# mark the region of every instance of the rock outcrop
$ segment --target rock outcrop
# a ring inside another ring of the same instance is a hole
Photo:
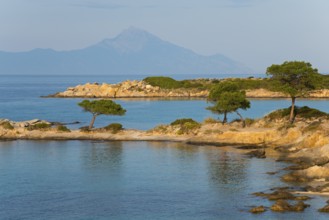
[[[208,96],[208,91],[204,90],[196,89],[172,89],[170,90],[166,89],[162,89],[159,87],[150,85],[143,81],[136,81],[138,80],[130,81],[129,80],[116,84],[109,84],[105,83],[101,84],[95,83],[89,83],[82,85],[78,85],[75,87],[69,87],[66,91],[57,93],[53,95],[50,95],[50,97],[75,97],[98,98],[123,98],[162,97],[197,97],[204,98]]]

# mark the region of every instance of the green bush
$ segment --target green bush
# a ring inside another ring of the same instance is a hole
[[[245,124],[246,126],[250,126],[256,121],[253,119],[249,118],[245,118]]]
[[[43,123],[38,123],[33,125],[29,125],[27,129],[30,130],[43,130],[51,128],[51,124],[46,123],[42,122]]]
[[[187,134],[201,127],[201,125],[197,122],[190,118],[184,118],[182,119],[178,119],[171,123],[172,126],[178,126],[180,127],[177,133],[177,134],[181,135],[182,134]]]
[[[181,127],[188,132],[188,131],[193,130],[199,128],[200,128],[200,124],[196,122],[186,122],[188,123],[183,123],[185,124]]]
[[[282,119],[288,116],[289,118],[290,113],[290,109],[292,108],[285,108],[283,109],[279,109],[272,112],[267,115],[266,116],[267,119],[271,120]],[[296,112],[296,109],[295,110]]]
[[[165,133],[167,132],[167,125],[157,125],[157,126],[149,130],[149,132],[154,132],[152,131],[156,132]]]
[[[217,82],[220,83],[225,83],[225,82],[229,83],[233,83],[237,85],[239,89],[244,90],[259,89],[263,88],[264,89],[270,90],[274,90],[276,86],[274,82],[272,80],[265,78],[230,78]],[[216,86],[218,84],[213,84],[213,86]]]
[[[297,108],[297,109],[296,113],[299,117],[308,119],[313,118],[319,118],[324,117],[329,118],[329,114],[321,111],[317,109],[311,108],[307,107],[309,106],[303,106],[305,107]]]
[[[153,86],[158,86],[161,88],[167,89],[188,88],[211,89],[212,86],[216,86],[218,83],[225,82],[233,82],[238,85],[241,90],[258,89],[277,90],[277,82],[274,81],[268,78],[256,78],[252,77],[244,78],[230,78],[221,80],[215,79],[210,80],[208,79],[197,79],[185,80],[179,81],[169,77],[159,76],[151,76],[153,77],[148,77],[143,80]],[[316,89],[329,89],[329,75],[318,74],[317,79],[314,83]]]
[[[63,125],[58,125],[57,127],[57,131],[66,132],[70,132],[72,131],[65,126]]]
[[[118,123],[114,123],[110,124],[104,127],[103,129],[105,129],[107,131],[111,131],[113,133],[117,133],[122,130],[123,130],[123,128],[122,124]]]
[[[183,119],[178,119],[171,123],[170,125],[184,125],[186,123],[194,123],[198,124],[199,123],[190,118],[181,118]]]
[[[173,89],[182,87],[182,83],[174,79],[169,77],[160,76],[156,77],[148,77],[142,80],[153,86],[157,86],[161,88],[168,89]]]
[[[222,122],[213,118],[210,117],[203,120],[205,121],[202,121],[206,124],[211,124],[220,123]]]
[[[306,119],[316,118],[320,118],[324,117],[325,118],[329,118],[329,114],[316,109],[310,108],[307,106],[301,107],[297,107],[297,105],[294,112],[295,116],[296,117]],[[266,118],[270,120],[282,119],[288,117],[289,117],[290,113],[291,107],[288,108],[280,109],[273,112],[267,115]]]
[[[1,123],[0,126],[1,126],[5,129],[9,130],[13,130],[14,128],[10,123],[9,121],[5,121]]]
[[[174,79],[170,77],[158,76],[153,76],[151,77],[146,77],[146,78],[142,80],[153,86],[157,86],[164,89],[169,89],[188,88],[192,88],[205,89],[206,87],[206,81],[209,85],[209,82],[208,81],[204,79],[194,80],[185,80],[179,81]]]
[[[89,126],[83,126],[85,127],[80,127],[80,131],[83,132],[90,132],[91,130],[90,131]]]

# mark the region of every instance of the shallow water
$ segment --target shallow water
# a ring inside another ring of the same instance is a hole
[[[251,196],[252,192],[267,190],[273,187],[283,186],[278,177],[266,174],[266,172],[283,169],[284,164],[275,162],[270,159],[251,159],[241,154],[234,153],[226,148],[191,146],[177,143],[159,142],[108,142],[74,141],[9,141],[0,143],[0,219],[298,219],[325,219],[326,215],[318,213],[315,209],[324,205],[326,198],[318,198],[308,202],[313,206],[302,213],[274,213],[270,211],[260,215],[253,215],[247,212],[252,205],[271,205],[264,199]]]

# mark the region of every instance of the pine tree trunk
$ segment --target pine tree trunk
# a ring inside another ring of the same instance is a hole
[[[236,112],[237,114],[240,118],[242,122],[242,127],[244,128],[245,127],[245,123],[244,119],[241,114],[237,111]]]
[[[225,110],[224,114],[223,123],[222,124],[228,123],[227,122],[227,112]]]
[[[292,97],[292,102],[290,114],[289,120],[291,124],[293,124],[295,116],[294,114],[295,108],[295,103],[296,97]]]
[[[93,116],[89,126],[89,130],[91,130],[93,127],[95,120],[97,116],[97,114],[93,114]]]

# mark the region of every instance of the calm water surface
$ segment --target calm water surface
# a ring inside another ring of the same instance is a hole
[[[251,159],[223,148],[191,146],[164,142],[102,142],[80,141],[9,141],[0,143],[0,219],[326,219],[327,215],[319,213],[315,210],[325,204],[326,198],[318,198],[308,201],[313,206],[302,213],[274,213],[269,211],[261,215],[252,215],[247,212],[252,205],[271,205],[266,200],[252,196],[250,193],[284,185],[277,176],[269,175],[265,172],[278,170],[283,168],[283,164],[275,162],[269,159]]]
[[[329,217],[315,210],[322,207],[328,198],[317,197],[308,202],[313,206],[302,213],[277,213],[267,212],[261,215],[252,215],[247,212],[252,205],[272,205],[265,200],[252,196],[253,192],[267,190],[284,184],[279,181],[279,174],[273,177],[265,173],[282,169],[286,165],[269,160],[251,159],[223,148],[192,146],[162,142],[103,142],[81,141],[1,141],[0,146],[0,219],[325,219]],[[87,125],[91,116],[80,109],[76,104],[82,99],[45,99],[39,97],[61,91],[68,87],[89,82],[104,82],[115,83],[128,79],[142,79],[146,76],[0,76],[0,118],[8,118],[12,120],[28,120],[36,118],[52,121],[69,122],[80,121],[80,125],[72,125],[71,129]],[[120,99],[116,101],[127,109],[127,114],[122,117],[101,116],[97,118],[95,126],[103,126],[113,122],[120,122],[127,128],[149,129],[158,124],[169,123],[178,118],[191,118],[201,121],[208,117],[217,117],[205,109],[209,104],[203,100],[138,100]],[[252,108],[241,113],[246,117],[257,118],[276,109],[289,106],[290,100],[279,99],[277,100],[251,100]],[[328,100],[297,100],[297,105],[306,105],[328,111]],[[180,75],[174,78],[180,79],[204,77]],[[237,117],[230,115],[230,120]],[[205,76],[213,78],[218,76]]]

